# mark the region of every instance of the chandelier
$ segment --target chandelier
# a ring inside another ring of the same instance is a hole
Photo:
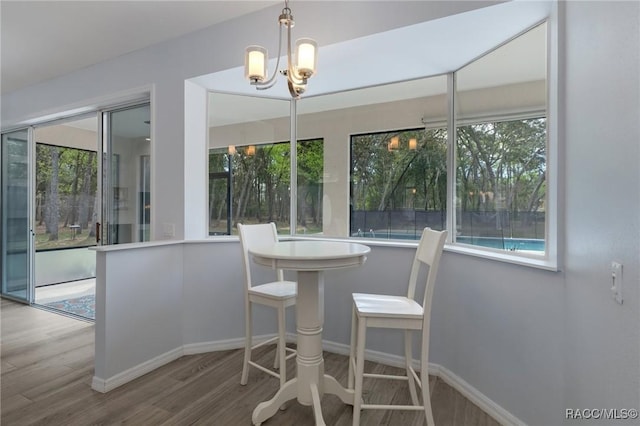
[[[292,56],[291,29],[295,24],[291,10],[288,6],[288,0],[285,0],[285,5],[279,17],[279,36],[278,53],[275,71],[269,78],[267,69],[268,57],[267,49],[261,46],[253,45],[247,47],[245,54],[245,77],[259,90],[265,90],[274,86],[277,82],[275,78],[278,72],[282,51],[283,31],[286,27],[287,47],[287,67],[279,72],[287,78],[289,92],[293,98],[298,98],[306,89],[307,80],[315,73],[317,62],[317,44],[315,40],[308,38],[297,39],[295,46],[295,56]]]

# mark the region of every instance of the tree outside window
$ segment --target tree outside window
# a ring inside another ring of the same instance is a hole
[[[428,226],[434,229],[446,229],[446,189],[447,183],[446,160],[446,143],[447,137],[445,129],[414,129],[402,131],[358,135],[351,138],[351,199],[352,207],[350,228],[352,236],[397,239],[419,239],[423,228]]]
[[[236,234],[236,224],[262,223],[275,222],[280,234],[290,234],[290,202],[291,172],[290,153],[291,149],[289,141],[269,144],[251,145],[234,147],[232,154],[228,148],[211,149],[209,155],[210,187],[209,204],[209,235]],[[322,206],[323,142],[321,138],[313,140],[298,141],[297,148],[297,227],[298,234],[314,234],[322,231]]]
[[[546,182],[546,120],[542,118],[486,122],[457,127],[457,191],[456,242],[472,244],[513,251],[517,250],[544,251]]]

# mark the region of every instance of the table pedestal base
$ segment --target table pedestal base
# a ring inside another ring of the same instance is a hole
[[[285,383],[271,400],[260,403],[254,410],[252,418],[253,424],[257,426],[275,414],[281,406],[296,397],[300,404],[313,407],[316,425],[325,425],[321,410],[321,399],[325,392],[338,396],[344,403],[354,405],[354,391],[343,388],[336,379],[331,376],[324,374],[324,362],[322,354],[322,327],[324,320],[324,275],[322,271],[298,271],[298,280],[296,310],[297,336],[297,377]]]
[[[259,426],[264,421],[272,417],[282,405],[298,396],[299,390],[298,388],[299,384],[298,377],[286,382],[271,400],[260,403],[254,410],[252,417],[252,421],[255,426]],[[339,398],[346,404],[354,405],[354,391],[343,388],[334,377],[324,374],[322,382],[324,393],[335,395]],[[326,426],[322,414],[320,400],[322,396],[317,384],[313,382],[311,382],[307,391],[311,393],[311,404],[313,408],[316,426]],[[310,405],[302,401],[298,401],[304,405]]]

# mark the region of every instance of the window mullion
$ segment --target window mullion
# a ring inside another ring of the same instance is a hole
[[[449,73],[447,77],[447,94],[448,106],[447,135],[447,204],[446,212],[447,220],[446,228],[449,230],[448,239],[449,244],[455,242],[456,228],[456,178],[456,121],[455,101],[456,87],[456,78],[455,73]]]
[[[290,235],[295,235],[297,227],[297,177],[298,176],[297,171],[297,100],[293,98],[290,102],[290,173]]]

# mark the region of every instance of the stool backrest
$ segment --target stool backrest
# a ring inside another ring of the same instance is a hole
[[[440,261],[447,235],[447,231],[436,231],[429,228],[424,228],[414,259],[411,271],[407,297],[414,299],[418,280],[420,272],[425,265],[428,269],[422,304],[424,313],[423,334],[425,331],[428,335],[431,304],[433,296],[434,287]]]
[[[249,253],[250,249],[263,246],[269,246],[275,244],[278,240],[277,230],[275,225],[272,221],[271,223],[245,225],[241,224],[237,224],[243,256],[243,263],[245,275],[245,282],[247,290],[253,285],[251,274],[252,259]],[[283,281],[283,274],[282,270],[277,270],[277,281]]]

